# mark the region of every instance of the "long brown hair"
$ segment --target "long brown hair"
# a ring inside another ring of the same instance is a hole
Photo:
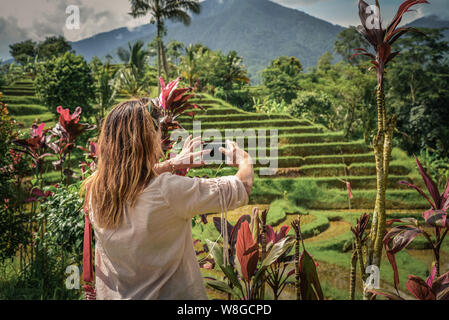
[[[97,226],[107,229],[119,227],[122,220],[123,210],[126,204],[134,206],[138,197],[155,175],[154,166],[159,160],[162,155],[161,145],[157,134],[153,120],[148,109],[148,99],[138,99],[123,102],[115,106],[107,116],[103,123],[98,145],[98,163],[96,172],[85,181],[82,190],[86,190],[85,201],[85,206],[91,205]]]

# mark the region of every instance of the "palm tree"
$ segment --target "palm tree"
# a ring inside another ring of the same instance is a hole
[[[118,71],[112,66],[108,60],[105,64],[100,67],[96,76],[96,102],[100,110],[100,114],[96,118],[97,123],[97,127],[100,131],[103,120],[105,116],[105,111],[114,104],[117,92],[117,91],[113,83],[116,75]]]
[[[225,89],[231,90],[234,82],[243,84],[244,83],[249,84],[250,82],[247,71],[243,63],[243,58],[237,55],[237,51],[231,51],[225,56],[224,63],[224,75],[223,80],[225,83]]]
[[[131,8],[130,15],[135,18],[150,15],[152,24],[156,24],[157,30],[156,39],[158,46],[158,76],[161,77],[161,64],[163,67],[167,82],[169,76],[167,62],[162,38],[166,31],[164,23],[166,19],[177,22],[181,22],[186,26],[190,24],[191,20],[189,13],[191,11],[196,14],[199,14],[201,10],[201,6],[199,0],[130,0]],[[160,90],[160,84],[159,86],[159,92]]]
[[[185,80],[188,81],[190,87],[193,87],[194,83],[199,79],[200,73],[199,66],[202,58],[206,58],[206,57],[209,52],[208,48],[200,44],[191,44],[185,48],[185,55],[181,57],[181,63],[180,67],[181,69],[181,73]]]
[[[131,96],[135,96],[136,97],[144,93],[148,85],[146,79],[147,64],[149,56],[149,52],[143,49],[144,44],[143,41],[138,41],[133,44],[128,43],[128,49],[120,48],[117,50],[117,54],[120,60],[124,63],[123,67],[119,70],[117,86],[123,92]]]
[[[371,265],[380,266],[382,253],[383,241],[386,231],[386,210],[385,206],[386,196],[386,191],[388,179],[392,148],[392,140],[397,118],[395,115],[388,115],[385,99],[384,86],[385,67],[390,62],[400,53],[398,52],[392,52],[392,46],[395,41],[408,32],[417,30],[407,27],[398,27],[404,14],[409,11],[414,6],[418,4],[429,3],[425,0],[406,0],[400,6],[396,15],[386,29],[383,28],[380,13],[380,8],[378,0],[376,0],[377,13],[373,13],[373,8],[368,5],[365,1],[359,0],[359,14],[362,25],[358,26],[358,31],[363,35],[370,44],[375,53],[374,54],[362,48],[356,49],[358,52],[353,56],[363,55],[369,57],[377,74],[377,113],[378,131],[373,142],[376,163],[377,183],[377,191],[375,207],[373,214],[371,230],[368,243],[366,265]]]

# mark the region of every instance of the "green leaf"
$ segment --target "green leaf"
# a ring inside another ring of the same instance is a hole
[[[241,298],[241,295],[240,295],[232,289],[229,285],[222,281],[216,280],[207,280],[206,283],[208,285],[214,289],[216,289],[216,290],[230,294],[235,297],[239,299]]]
[[[295,241],[292,237],[286,237],[272,246],[271,250],[268,252],[266,257],[262,262],[258,270],[255,275],[254,279],[254,283],[258,283],[263,274],[268,267],[272,264],[286,251],[292,246],[294,245]]]
[[[215,247],[213,242],[207,239],[206,238],[206,242],[212,256],[215,262],[220,268],[228,279],[230,280],[232,284],[238,288],[239,290],[243,290],[237,275],[233,268],[229,265],[225,267],[224,264],[223,254],[223,250],[221,246],[215,243]]]

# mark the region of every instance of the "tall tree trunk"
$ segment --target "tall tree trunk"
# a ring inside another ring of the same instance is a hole
[[[161,78],[161,50],[160,46],[161,40],[161,22],[157,21],[157,44],[158,49],[157,50],[157,54],[158,64],[157,62],[158,70],[158,96],[160,95],[161,91],[161,87],[159,79]]]
[[[165,52],[165,49],[163,44],[162,37],[160,39],[161,50],[162,60],[163,67],[167,82],[169,82],[169,78],[168,65]]]
[[[386,191],[388,183],[389,168],[391,159],[393,134],[397,119],[395,115],[391,116],[387,121],[385,98],[383,83],[378,84],[377,95],[378,121],[378,132],[373,142],[376,165],[377,189],[376,199],[371,228],[367,251],[367,266],[374,265],[380,268],[383,245],[383,241],[386,231]],[[368,300],[369,296],[365,294],[364,298]]]
[[[357,258],[357,254],[356,250],[353,250],[351,258],[350,277],[350,281],[349,300],[354,300],[355,296],[356,278],[356,274]]]

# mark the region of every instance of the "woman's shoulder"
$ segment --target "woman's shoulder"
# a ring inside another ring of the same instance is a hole
[[[160,189],[181,187],[194,182],[194,178],[176,175],[169,172],[165,172],[153,178],[150,182],[146,189],[146,190],[154,188]]]

